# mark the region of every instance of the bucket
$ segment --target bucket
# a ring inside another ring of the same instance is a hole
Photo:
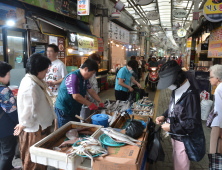
[[[100,125],[106,127],[108,127],[108,122],[109,116],[105,114],[95,114],[97,115],[93,115],[91,118],[94,125]]]

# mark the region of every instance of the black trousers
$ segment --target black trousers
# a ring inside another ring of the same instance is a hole
[[[141,68],[138,68],[138,78],[140,81],[141,75]]]
[[[115,96],[116,100],[125,101],[127,100],[128,94],[127,92],[119,90],[115,90]]]
[[[13,136],[9,136],[2,138],[0,138],[0,170],[9,170],[13,169],[12,162],[13,158],[15,154],[16,141],[16,137],[12,135]]]

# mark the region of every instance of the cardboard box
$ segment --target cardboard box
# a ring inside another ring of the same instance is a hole
[[[108,149],[109,155],[104,157],[98,157],[94,159],[93,166],[93,170],[140,170],[141,168],[142,163],[146,148],[146,145],[143,145],[140,149],[138,146],[124,145],[126,146],[118,147],[108,147]],[[146,133],[142,134],[144,135],[138,140],[147,140],[148,134]]]
[[[99,133],[102,126],[95,125],[91,124],[82,123],[71,121],[57,130],[51,134],[30,147],[31,160],[32,162],[41,164],[55,167],[55,168],[71,170],[76,170],[79,165],[83,162],[85,158],[78,156],[72,157],[68,159],[68,163],[67,165],[66,157],[66,153],[72,146],[61,148],[61,151],[57,151],[53,150],[54,147],[58,147],[66,138],[66,132],[74,128],[78,128],[89,127],[91,128],[86,130],[94,132],[91,136],[95,136]]]

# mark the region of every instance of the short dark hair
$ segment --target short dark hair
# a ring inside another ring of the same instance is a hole
[[[5,77],[8,72],[12,69],[12,66],[9,64],[5,62],[0,61],[0,77]]]
[[[139,63],[135,60],[132,60],[128,61],[127,65],[133,69],[137,68],[138,64]]]
[[[88,69],[88,71],[94,71],[94,69],[97,73],[98,71],[98,65],[95,60],[89,59],[87,59],[83,64],[81,67],[83,69],[87,67]]]
[[[134,55],[130,57],[130,60],[136,60],[136,55],[135,57]]]
[[[144,56],[140,56],[143,58],[144,60]]]
[[[183,84],[187,77],[185,72],[181,69],[181,70],[178,71],[178,74],[176,80],[173,84],[177,86],[178,89],[182,83]],[[167,70],[173,67],[178,66],[178,64],[175,60],[171,60],[162,65],[161,70],[160,68],[160,72],[161,72],[165,70]]]
[[[54,52],[59,52],[59,49],[57,45],[53,44],[50,44],[46,47],[49,48],[49,47],[54,49]]]
[[[98,61],[100,64],[101,62],[101,58],[99,54],[94,53],[90,55],[89,54],[89,58],[93,60]]]
[[[51,64],[51,63],[50,59],[49,59],[41,54],[37,53],[35,54],[34,54],[29,57],[27,61],[26,68],[26,72],[36,76],[38,75],[38,73],[48,68]]]

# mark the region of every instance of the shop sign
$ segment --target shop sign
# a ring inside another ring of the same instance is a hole
[[[86,36],[82,34],[77,34],[78,44],[78,51],[80,52],[84,52],[88,53],[86,52],[98,51],[98,42],[97,37],[91,36]]]
[[[53,12],[59,13],[63,15],[69,16],[73,18],[75,18],[77,17],[77,13],[76,4],[70,0],[18,0],[30,4]]]
[[[103,43],[103,39],[101,38],[97,38],[98,44],[98,52],[103,52],[104,50]]]
[[[153,0],[136,0],[136,4],[139,5],[147,5],[153,2]]]
[[[16,7],[12,6],[2,3],[0,3],[0,12],[1,10],[0,15],[1,20],[6,20],[11,19],[16,21],[17,17],[16,12]]]
[[[193,12],[193,20],[198,20],[199,18],[199,12]]]
[[[65,58],[65,39],[61,37],[58,37],[58,49],[59,47],[58,58],[60,59]]]
[[[49,36],[49,44],[53,44],[58,46],[58,38],[54,36]]]
[[[186,30],[183,28],[182,28],[177,31],[177,35],[180,37],[185,37],[186,35]]]
[[[208,0],[205,4],[203,9],[203,13],[206,19],[212,22],[217,22],[222,21],[222,16],[221,18],[222,12],[222,2],[220,1]]]
[[[77,34],[72,32],[68,32],[68,47],[74,50],[78,50],[78,43]]]
[[[177,9],[173,11],[173,16],[177,18],[185,18],[187,15],[187,11],[183,9]]]
[[[212,32],[211,30],[211,32],[209,40],[208,53],[208,58],[222,58],[222,26],[218,28],[213,30]]]
[[[77,7],[77,14],[80,15],[89,15],[90,11],[90,0],[78,0]]]
[[[129,44],[129,38],[130,32],[114,23],[110,21],[109,24],[109,39],[113,40],[118,41],[125,44]]]
[[[147,18],[150,20],[156,20],[160,18],[160,16],[158,12],[156,12],[152,11],[154,12],[150,12],[147,14]]]

